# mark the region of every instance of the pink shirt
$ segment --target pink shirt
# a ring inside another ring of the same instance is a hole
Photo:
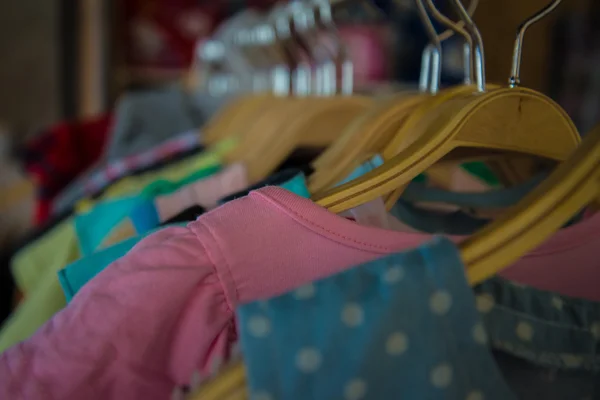
[[[360,225],[331,213],[308,200],[276,187],[267,187],[209,212],[187,226],[164,229],[142,241],[125,256],[112,264],[81,290],[67,308],[57,314],[30,339],[6,351],[0,358],[0,398],[89,399],[167,399],[174,385],[188,384],[194,370],[209,372],[211,364],[228,357],[232,344],[237,340],[233,309],[239,304],[279,295],[302,285],[387,254],[419,245],[431,236],[392,231]],[[559,232],[540,248],[523,258],[503,275],[546,289],[600,300],[600,260],[596,249],[600,247],[600,214]]]

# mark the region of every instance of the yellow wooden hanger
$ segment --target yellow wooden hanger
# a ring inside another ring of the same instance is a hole
[[[570,158],[558,166],[549,177],[506,214],[488,225],[460,245],[462,259],[468,267],[468,279],[474,285],[495,274],[538,246],[552,234],[558,230],[588,205],[600,198],[600,125],[585,136],[577,151],[573,152]]]
[[[338,182],[353,171],[352,170],[375,155],[380,154],[387,144],[401,127],[409,115],[419,106],[427,102],[431,94],[436,94],[439,86],[441,42],[451,36],[455,31],[466,37],[465,53],[466,57],[465,74],[465,83],[470,85],[472,72],[470,56],[471,52],[470,37],[462,28],[463,22],[456,24],[449,20],[435,9],[434,5],[429,1],[428,6],[436,11],[435,17],[449,29],[440,35],[437,34],[428,16],[423,0],[417,2],[420,17],[429,35],[431,43],[423,52],[419,92],[400,93],[390,98],[379,101],[368,111],[356,119],[336,142],[325,151],[313,164],[314,172],[309,179],[309,190],[314,194],[318,194]],[[478,4],[478,0],[472,0],[470,6],[469,13],[473,13]],[[468,87],[459,87],[458,92],[473,90]],[[448,91],[443,91],[443,94],[454,93],[455,88]]]
[[[253,140],[253,150],[244,160],[248,168],[249,176],[253,179],[262,180],[274,171],[287,157],[293,150],[301,146],[306,146],[318,148],[325,148],[336,140],[348,125],[352,123],[356,115],[368,109],[372,101],[369,97],[351,96],[347,97],[337,96],[330,98],[317,98],[298,100],[293,109],[285,115],[288,119],[283,121],[272,130],[266,131],[261,142],[257,143],[255,135],[251,136]]]
[[[207,123],[203,128],[203,141],[205,145],[213,145],[225,138],[244,133],[248,125],[248,121],[280,99],[270,94],[250,94],[234,99],[223,108],[212,118]]]
[[[388,148],[384,153],[385,164],[364,176],[313,198],[316,202],[334,212],[341,212],[392,192],[397,195],[400,190],[414,178],[458,148],[472,149],[468,157],[502,153],[521,153],[558,161],[564,161],[580,142],[580,137],[574,125],[564,110],[549,98],[537,92],[512,85],[514,87],[454,98],[436,108],[437,113],[428,120],[423,120],[404,136],[395,142],[396,147]],[[561,0],[555,0],[553,4],[525,22],[519,30],[513,58],[520,59],[523,34],[530,25],[554,9]],[[470,29],[476,31],[476,27],[460,3],[456,0]],[[479,56],[483,61],[483,50]]]

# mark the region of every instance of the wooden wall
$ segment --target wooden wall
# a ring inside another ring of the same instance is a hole
[[[509,76],[513,46],[517,28],[522,21],[546,5],[551,0],[481,0],[475,15],[475,20],[482,34],[485,46],[486,56],[487,77],[490,82],[505,84]],[[546,92],[550,69],[548,65],[551,61],[552,41],[551,43],[552,30],[559,15],[574,7],[585,7],[587,2],[592,0],[563,0],[559,8],[547,17],[531,27],[527,32],[524,43],[521,76],[521,85]]]

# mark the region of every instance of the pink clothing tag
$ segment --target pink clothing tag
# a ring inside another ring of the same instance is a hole
[[[418,231],[402,222],[387,211],[384,202],[382,198],[378,198],[367,203],[361,205],[341,214],[343,216],[351,218],[360,225],[402,232],[418,232]]]
[[[218,201],[222,198],[242,190],[249,186],[246,167],[243,163],[238,163],[230,165],[222,171],[212,176],[187,185],[181,188],[177,191],[169,195],[160,196],[155,199],[155,203],[159,216],[160,221],[163,222],[176,215],[180,212],[195,205],[199,205],[206,209],[211,209],[216,207]]]
[[[382,198],[378,198],[367,203],[358,206],[348,211],[346,215],[354,219],[358,223],[362,225],[388,229],[389,223],[387,216],[387,210],[385,209],[385,205]]]

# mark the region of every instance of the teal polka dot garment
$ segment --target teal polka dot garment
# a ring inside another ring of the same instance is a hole
[[[313,400],[408,399],[507,400],[515,398],[500,372],[488,344],[488,337],[477,310],[473,291],[466,282],[463,266],[456,247],[445,238],[437,238],[431,242],[411,251],[388,256],[299,288],[292,292],[269,300],[243,305],[238,311],[241,343],[247,370],[250,398],[254,400]]]

